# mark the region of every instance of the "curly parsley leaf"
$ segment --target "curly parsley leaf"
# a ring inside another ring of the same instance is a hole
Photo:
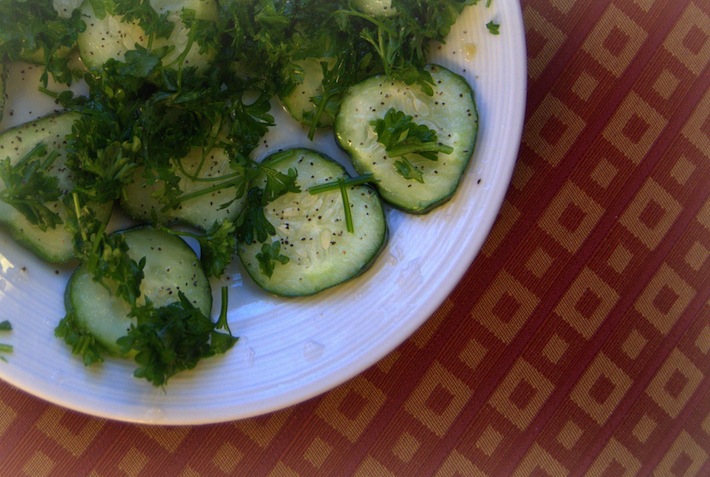
[[[420,183],[424,183],[423,172],[409,161],[406,157],[403,157],[395,162],[395,167],[398,173],[403,177],[408,180],[412,180],[416,181]]]
[[[268,203],[289,192],[300,192],[300,187],[297,183],[297,171],[291,167],[284,173],[273,168],[253,161],[252,165],[263,180],[263,187],[252,187],[247,194],[245,204],[236,222],[237,239],[249,244],[256,242],[264,242],[271,236],[276,235],[276,230],[266,217],[264,213],[264,208]]]
[[[229,136],[233,141],[230,147],[233,156],[245,159],[259,143],[261,139],[275,123],[274,117],[270,114],[271,102],[271,94],[266,85],[249,82],[240,87],[245,89],[252,88],[262,89],[257,98],[252,101],[248,101],[244,92],[234,95],[232,100],[227,103],[227,111],[231,120],[229,132]]]
[[[106,348],[81,324],[74,313],[69,312],[59,322],[54,331],[55,336],[62,339],[70,346],[72,353],[81,357],[85,366],[87,366],[104,361],[104,356],[107,352]]]
[[[297,171],[290,167],[286,173],[281,172],[272,168],[259,164],[258,167],[265,174],[266,182],[262,199],[264,204],[268,203],[289,192],[300,193],[300,188],[297,183]]]
[[[499,35],[500,33],[500,24],[495,23],[492,19],[491,21],[490,20],[486,25],[486,27],[491,34],[495,35]]]
[[[285,264],[290,261],[289,257],[280,253],[281,249],[281,242],[278,240],[274,240],[271,244],[263,243],[260,252],[255,255],[262,273],[271,278],[277,262],[278,263]]]
[[[41,142],[21,158],[14,165],[9,157],[0,161],[0,175],[5,187],[0,193],[0,199],[10,205],[22,214],[31,223],[43,231],[54,228],[63,222],[58,213],[51,209],[47,204],[59,200],[62,194],[57,177],[50,175],[48,169],[59,155],[57,151],[48,152],[47,147]]]
[[[321,82],[320,93],[310,98],[316,109],[304,111],[303,116],[309,126],[308,137],[312,141],[323,116],[334,118],[337,114],[338,108],[343,96],[349,85],[358,78],[348,77],[348,75],[352,75],[353,66],[352,62],[357,61],[352,46],[348,44],[344,49],[337,57],[334,64],[331,68],[325,60],[320,63],[323,78]]]
[[[77,192],[73,192],[67,200],[66,206],[68,227],[73,233],[75,254],[86,266],[96,281],[101,284],[110,292],[115,294],[130,304],[134,303],[141,294],[140,286],[144,276],[145,256],[137,262],[128,255],[128,246],[122,234],[115,233],[111,234],[106,232],[106,222],[99,219],[86,200]]]
[[[227,267],[231,262],[237,245],[236,240],[236,224],[226,219],[220,223],[216,223],[201,236],[196,238],[200,244],[201,253],[200,258],[201,262],[207,276],[218,277],[222,275]]]
[[[125,336],[118,339],[117,343],[123,353],[135,352],[135,361],[138,365],[134,372],[135,377],[144,378],[155,386],[164,386],[170,377],[181,371],[193,369],[200,360],[228,350],[236,341],[229,331],[225,333],[216,331],[216,324],[189,301],[182,291],[178,295],[179,300],[157,308],[150,302],[133,309],[131,315],[136,321]],[[221,329],[225,326],[226,315],[218,320]],[[219,336],[214,344],[210,342],[216,332]]]
[[[251,244],[256,241],[261,242],[265,242],[268,238],[276,233],[276,230],[266,217],[264,213],[264,203],[262,198],[264,194],[262,188],[254,187],[248,193],[245,205],[236,222],[237,230],[236,228],[237,238],[247,244]]]
[[[423,124],[418,124],[413,121],[413,117],[391,107],[383,117],[371,122],[379,142],[383,144],[387,153],[391,157],[397,157],[409,154],[417,154],[429,160],[436,161],[439,153],[449,154],[454,151],[452,147],[439,143],[436,132]]]
[[[53,6],[52,0],[12,0],[0,2],[0,58],[6,58],[11,61],[30,60],[43,64],[44,70],[41,80],[46,88],[50,74],[58,83],[70,84],[74,78],[68,54],[73,47],[80,32],[84,31],[85,24],[78,10],[73,11],[69,18],[60,18]]]
[[[200,259],[203,269],[208,277],[220,277],[231,262],[237,247],[236,228],[236,224],[228,219],[220,222],[215,222],[208,230],[203,233],[194,233],[183,231],[177,231],[164,227],[160,228],[171,234],[187,236],[197,240],[200,246]]]
[[[158,38],[168,38],[174,29],[174,24],[169,19],[169,11],[160,14],[154,9],[149,1],[137,0],[113,0],[112,4],[111,13],[115,15],[121,15],[123,22],[138,22],[146,35]],[[96,0],[92,0],[92,5],[96,3]]]

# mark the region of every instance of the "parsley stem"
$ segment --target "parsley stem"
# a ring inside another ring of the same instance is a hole
[[[0,353],[10,353],[13,351],[13,347],[12,345],[0,343]]]
[[[310,187],[308,191],[312,196],[320,193],[337,190],[340,190],[343,203],[347,231],[350,233],[354,233],[354,226],[348,194],[348,188],[353,186],[365,184],[370,182],[372,178],[372,174],[367,174],[356,177],[344,179],[345,178],[339,178],[335,181],[328,182]]]
[[[192,199],[218,191],[236,185],[245,184],[249,181],[246,175],[235,174],[236,178],[218,183],[204,188],[180,195],[177,199],[166,205],[162,209],[163,212],[175,207],[182,203]],[[232,201],[244,194],[241,193],[236,195]]]
[[[344,179],[338,178],[338,183],[340,190],[343,203],[347,231],[350,233],[354,233],[354,227],[351,208],[348,195],[347,186]]]
[[[386,150],[390,157],[397,157],[409,154],[415,154],[423,152],[441,152],[446,154],[450,154],[455,150],[451,147],[443,144],[426,143],[422,144],[414,144],[398,146],[393,147]]]
[[[215,329],[225,329],[231,336],[231,331],[229,326],[227,317],[228,309],[228,287],[224,286],[221,289],[221,305],[219,317],[216,324]]]
[[[345,179],[338,179],[338,180],[312,186],[308,188],[308,192],[313,195],[329,191],[337,190],[344,186],[347,187],[365,184],[372,181],[372,174],[365,174],[357,177]]]
[[[79,219],[81,216],[81,206],[79,202],[79,197],[77,192],[72,192],[72,196],[74,208],[74,212],[76,216],[78,225],[81,235],[83,241],[86,242],[88,241],[88,237],[85,228],[81,224]]]

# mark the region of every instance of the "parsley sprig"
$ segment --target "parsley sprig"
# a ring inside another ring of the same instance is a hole
[[[384,147],[389,157],[398,158],[394,163],[395,170],[403,177],[408,180],[412,180],[422,183],[424,182],[423,171],[409,160],[406,156],[414,154],[432,161],[438,161],[438,153],[450,154],[454,149],[439,142],[436,132],[424,124],[415,123],[412,116],[391,107],[382,118],[371,121],[371,125],[377,135],[379,141]]]
[[[300,192],[300,187],[297,183],[297,173],[295,169],[289,169],[285,173],[259,163],[253,162],[254,166],[260,173],[264,185],[252,187],[248,192],[245,205],[236,222],[237,238],[247,244],[258,242],[266,242],[269,237],[276,234],[276,230],[266,217],[264,213],[264,208],[268,203],[289,192]]]
[[[54,8],[52,0],[24,0],[22,1],[0,1],[0,57],[11,61],[26,60],[40,61],[45,67],[40,80],[46,86],[50,75],[59,83],[70,84],[76,78],[70,63],[70,51],[74,46],[78,36],[86,27],[79,11],[75,10],[68,19],[60,17]]]
[[[12,353],[14,349],[13,345],[4,343],[0,343],[0,360],[7,361],[7,360],[2,354]],[[5,321],[0,322],[0,331],[4,332],[8,332],[12,330],[12,324],[7,320],[3,320]]]
[[[58,200],[62,194],[57,177],[51,175],[48,170],[59,154],[56,150],[49,151],[44,143],[39,143],[13,165],[9,157],[0,161],[0,175],[5,187],[0,193],[0,199],[15,208],[32,224],[36,225],[42,231],[53,228],[62,223],[62,219],[57,212],[47,205]]]
[[[424,124],[418,124],[414,122],[413,117],[391,107],[383,117],[371,122],[379,142],[383,144],[387,153],[391,157],[396,157],[415,154],[436,162],[439,153],[450,154],[454,149],[439,142],[436,132]]]
[[[55,336],[62,339],[71,349],[72,353],[81,357],[84,365],[88,366],[105,361],[104,357],[107,353],[106,347],[99,342],[92,333],[82,326],[74,313],[70,310],[59,322],[54,331]]]
[[[291,260],[288,256],[281,254],[281,242],[278,240],[274,240],[270,243],[263,243],[260,252],[255,256],[259,264],[260,269],[264,275],[271,277],[277,263],[286,264]]]
[[[163,230],[171,234],[189,237],[197,241],[200,246],[200,261],[205,272],[208,277],[220,277],[231,262],[237,245],[236,232],[236,225],[233,221],[225,220],[220,222],[216,222],[207,230],[202,233],[183,230],[174,230],[167,227],[159,227]]]
[[[106,230],[107,225],[105,221],[99,219],[94,210],[80,193],[74,192],[67,199],[67,225],[73,232],[75,254],[86,266],[96,281],[101,284],[113,294],[131,304],[136,302],[141,293],[140,285],[144,277],[143,271],[145,264],[145,257],[137,262],[128,255],[128,247],[122,234],[109,234]]]
[[[119,338],[117,342],[123,353],[135,353],[135,361],[138,365],[134,372],[135,377],[144,378],[156,386],[164,386],[170,377],[181,371],[194,368],[201,359],[224,353],[234,345],[238,338],[232,336],[227,319],[227,289],[223,287],[221,312],[216,324],[195,307],[182,291],[178,295],[179,300],[158,308],[148,301],[144,306],[135,307],[130,314],[136,319],[136,324],[131,326],[126,336]]]

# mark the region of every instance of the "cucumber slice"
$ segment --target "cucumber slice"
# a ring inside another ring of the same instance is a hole
[[[146,296],[157,308],[178,301],[178,291],[182,291],[191,302],[206,316],[210,316],[212,305],[212,296],[208,280],[201,268],[199,259],[185,241],[178,237],[163,231],[146,227],[142,227],[116,232],[123,234],[129,248],[128,255],[137,262],[145,257],[144,277],[141,286],[141,295],[138,305],[145,303]],[[135,319],[129,317],[130,305],[124,300],[111,293],[101,284],[95,281],[85,265],[81,265],[72,274],[65,293],[65,306],[68,315],[74,316],[78,324],[93,336],[112,354],[117,355],[120,351],[116,341],[126,334]]]
[[[148,48],[149,37],[137,21],[123,22],[121,15],[113,15],[108,12],[95,12],[91,0],[86,0],[81,7],[82,16],[85,18],[86,28],[78,37],[77,42],[81,58],[89,69],[100,69],[103,64],[110,59],[123,61],[126,51],[134,50],[136,44]],[[217,21],[218,15],[218,8],[215,0],[150,0],[150,5],[161,15],[167,14],[167,19],[175,25],[168,38],[154,38],[150,48],[154,51],[164,47],[173,48],[162,60],[163,65],[169,65],[181,60],[183,66],[193,66],[204,71],[214,55],[214,50],[202,51],[197,43],[192,44],[189,51],[182,60],[181,57],[190,42],[190,30],[182,21],[180,15],[183,10],[194,10],[196,19]]]
[[[334,286],[359,275],[369,268],[386,244],[388,235],[388,229],[381,201],[375,190],[367,185],[348,186],[347,193],[355,232],[348,232],[345,217],[345,210],[340,189],[314,194],[308,193],[308,187],[349,177],[341,165],[318,152],[306,149],[291,149],[269,156],[263,164],[282,172],[292,168],[298,172],[298,184],[302,192],[289,192],[264,206],[264,216],[276,229],[276,236],[269,238],[265,244],[256,242],[249,244],[242,242],[238,245],[238,254],[248,273],[259,286],[274,294],[282,296],[306,296]],[[275,242],[279,244],[279,254],[289,258],[287,263],[275,262],[272,275],[268,276],[261,267],[259,258],[263,252],[262,248],[271,246]]]
[[[351,157],[354,167],[362,174],[371,173],[384,200],[396,207],[411,213],[423,214],[449,200],[454,194],[474,150],[478,126],[478,116],[472,89],[464,78],[439,65],[430,65],[426,67],[431,74],[434,82],[432,97],[425,94],[417,84],[411,85],[381,76],[372,77],[352,87],[344,96],[334,127],[338,143]],[[421,182],[400,173],[397,164],[402,158],[389,156],[374,129],[373,122],[384,117],[391,108],[411,116],[416,124],[424,125],[435,132],[439,142],[454,149],[450,154],[439,152],[437,160],[427,159],[417,154],[408,154],[405,159],[421,173]]]
[[[128,215],[139,221],[150,221],[155,214],[159,223],[168,224],[175,222],[182,222],[206,230],[216,222],[227,220],[235,220],[243,208],[246,195],[238,197],[240,187],[244,185],[245,175],[243,168],[231,165],[229,156],[223,148],[212,148],[203,161],[203,148],[194,147],[180,162],[181,167],[173,167],[180,178],[178,186],[184,195],[195,195],[194,198],[187,199],[174,208],[164,209],[164,205],[156,198],[156,194],[164,187],[164,183],[159,181],[151,185],[147,184],[144,175],[145,171],[143,167],[137,168],[133,175],[134,179],[122,188],[121,199],[121,206]]]
[[[63,195],[67,194],[73,187],[72,173],[66,166],[65,137],[71,132],[74,121],[80,116],[76,113],[66,112],[43,117],[7,130],[0,135],[0,159],[10,158],[11,164],[15,164],[40,143],[45,143],[49,152],[55,151],[59,154],[49,167],[44,171],[47,175],[56,177]],[[0,199],[0,223],[6,226],[17,241],[27,247],[44,260],[54,263],[64,263],[74,258],[73,233],[62,224],[43,230],[29,221],[19,210]],[[108,222],[112,207],[111,203],[105,204],[93,204],[97,219]],[[66,223],[66,211],[61,199],[45,204],[49,209],[58,215],[62,222]],[[6,190],[6,184],[0,180],[0,191]]]

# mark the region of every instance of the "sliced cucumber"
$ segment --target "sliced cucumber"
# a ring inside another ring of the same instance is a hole
[[[212,148],[204,158],[202,148],[193,147],[188,155],[180,160],[180,167],[173,167],[180,178],[178,186],[185,197],[192,196],[175,207],[165,208],[156,195],[165,186],[161,180],[149,186],[144,177],[145,169],[139,166],[134,173],[134,180],[122,187],[121,204],[125,212],[136,220],[149,221],[155,216],[160,223],[167,224],[174,222],[180,222],[195,226],[204,230],[208,229],[216,222],[236,219],[243,207],[246,195],[238,196],[239,190],[245,180],[244,170],[239,166],[232,166],[227,152],[222,148]]]
[[[78,36],[77,42],[82,60],[91,69],[100,69],[103,64],[110,59],[124,61],[125,52],[135,49],[137,44],[144,48],[148,47],[150,37],[136,21],[124,22],[121,15],[113,15],[109,12],[95,12],[91,0],[86,0],[80,8],[86,24],[86,30]],[[154,38],[150,46],[153,51],[166,47],[173,49],[162,60],[164,67],[180,61],[184,67],[193,66],[204,70],[214,55],[215,51],[202,51],[197,43],[191,44],[189,28],[182,22],[181,15],[182,10],[194,10],[196,19],[216,21],[219,15],[216,0],[150,0],[150,5],[161,15],[167,14],[167,19],[175,25],[168,38]],[[182,58],[184,51],[190,45],[190,51]]]
[[[356,169],[361,173],[371,173],[384,200],[407,212],[420,214],[425,213],[445,202],[453,196],[474,150],[478,126],[478,116],[472,89],[464,78],[441,66],[429,65],[428,69],[434,81],[432,96],[426,95],[418,84],[410,85],[381,76],[372,77],[352,87],[344,97],[334,127],[337,140],[341,147],[349,153]],[[398,165],[403,158],[389,156],[374,129],[373,122],[383,118],[390,109],[402,112],[412,117],[416,124],[425,126],[435,132],[439,142],[454,149],[450,154],[439,152],[437,160],[427,159],[417,154],[407,154],[406,161],[421,173],[421,182],[399,172]]]
[[[145,257],[144,277],[141,283],[141,294],[138,305],[144,304],[147,297],[157,308],[178,301],[178,292],[182,291],[191,302],[206,316],[210,316],[212,305],[212,296],[209,283],[200,265],[200,261],[192,249],[180,238],[163,231],[146,227],[141,227],[118,232],[123,234],[129,248],[128,255],[137,262]],[[120,354],[116,340],[125,335],[135,319],[129,317],[130,305],[124,300],[111,293],[105,286],[95,281],[85,265],[81,265],[74,272],[68,284],[65,295],[65,306],[68,315],[72,315],[80,326],[92,335],[112,354]]]
[[[46,175],[56,177],[63,196],[73,188],[73,180],[71,172],[66,166],[65,137],[71,132],[74,121],[79,117],[77,113],[67,112],[47,116],[7,130],[0,135],[0,160],[10,157],[10,163],[15,164],[40,143],[46,144],[48,152],[56,151],[57,156],[44,172]],[[68,261],[74,257],[73,234],[62,224],[43,230],[29,221],[26,216],[10,204],[0,200],[0,222],[8,228],[16,240],[30,249],[46,261],[60,263]],[[58,200],[44,204],[65,223],[67,215],[61,198]],[[100,220],[108,221],[111,211],[112,203],[91,206]],[[0,191],[6,190],[6,184],[0,180]]]
[[[281,102],[292,117],[300,123],[306,125],[312,124],[307,116],[317,114],[317,107],[312,98],[322,94],[323,89],[322,84],[324,77],[321,62],[327,63],[331,68],[335,60],[326,58],[306,58],[306,59],[295,61],[294,66],[299,69],[299,74],[302,78],[302,82],[298,84],[286,95],[280,96]],[[323,127],[332,126],[334,119],[333,106],[327,107],[319,114],[316,127]]]
[[[247,271],[257,284],[273,294],[284,296],[300,296],[311,295],[348,280],[364,272],[373,262],[387,242],[388,230],[381,200],[374,189],[366,185],[346,186],[354,232],[348,232],[342,195],[339,186],[330,191],[312,194],[308,190],[311,186],[347,178],[347,173],[341,165],[320,153],[306,149],[292,149],[272,155],[264,161],[264,165],[282,172],[292,168],[298,172],[298,183],[302,192],[289,192],[264,206],[264,216],[276,229],[276,236],[268,239],[265,244],[256,242],[249,244],[242,242],[238,245],[239,256]],[[268,275],[260,264],[260,256],[263,261],[264,247],[273,247],[273,243],[279,243],[278,256],[288,257],[286,264],[275,260],[272,275]]]

